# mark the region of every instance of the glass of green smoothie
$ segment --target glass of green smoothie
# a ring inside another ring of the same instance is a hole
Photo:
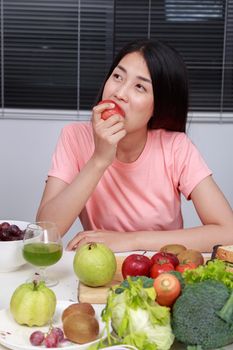
[[[42,221],[29,224],[25,231],[23,249],[23,256],[26,261],[32,265],[36,267],[36,271],[31,278],[27,282],[35,280],[44,281],[47,287],[55,286],[58,282],[58,280],[47,276],[46,269],[47,267],[56,264],[60,260],[62,256],[63,248],[61,238],[57,228],[56,224],[51,222]]]

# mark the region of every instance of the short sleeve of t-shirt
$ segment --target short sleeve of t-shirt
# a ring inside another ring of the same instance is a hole
[[[49,171],[47,176],[53,176],[59,178],[67,183],[71,183],[75,177],[80,171],[85,162],[87,157],[90,157],[93,150],[93,138],[91,130],[90,123],[72,123],[65,126],[62,130],[55,149],[54,153],[52,157],[52,163]]]
[[[176,141],[177,143],[174,155],[174,175],[178,184],[178,188],[184,196],[188,199],[190,199],[190,195],[194,188],[198,184],[206,177],[212,174],[211,170],[207,166],[203,158],[196,147],[190,139],[184,133],[180,133]]]

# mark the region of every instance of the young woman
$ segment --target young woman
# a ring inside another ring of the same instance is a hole
[[[118,104],[125,113],[125,118],[116,113],[106,120],[101,119],[101,113],[115,105],[108,102],[94,106],[91,122],[76,122],[64,127],[54,153],[51,167],[37,216],[37,220],[48,220],[56,222],[62,235],[66,233],[75,220],[79,217],[84,229],[69,242],[67,249],[72,250],[88,242],[103,242],[116,252],[138,250],[157,250],[165,244],[182,244],[189,248],[197,249],[201,251],[211,251],[215,244],[233,244],[233,214],[232,209],[215,183],[207,166],[196,148],[185,134],[188,105],[188,86],[185,66],[179,54],[172,48],[162,43],[148,40],[129,43],[120,51],[112,65],[104,83],[99,99],[109,99]],[[202,224],[198,227],[184,229],[181,211],[181,194],[193,202]]]

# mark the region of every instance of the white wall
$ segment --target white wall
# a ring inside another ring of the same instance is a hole
[[[61,129],[68,121],[8,120],[0,120],[0,219],[11,219],[27,221],[33,221],[37,210],[44,186],[47,172],[50,165],[51,156]],[[233,146],[233,124],[191,124],[188,129],[188,133],[201,152],[213,172],[216,181],[233,207],[233,158],[232,154]],[[193,208],[192,204],[185,201],[183,207],[185,226],[189,226],[196,225],[199,221]],[[64,240],[65,244],[74,233],[80,229],[80,225],[78,221],[66,236]]]

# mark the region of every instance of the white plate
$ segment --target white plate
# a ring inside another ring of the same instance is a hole
[[[15,350],[34,350],[42,348],[47,349],[45,346],[32,346],[30,342],[29,338],[32,332],[36,330],[40,330],[44,332],[48,331],[49,326],[39,327],[32,327],[22,326],[16,323],[9,309],[2,309],[0,312],[0,344],[10,349]],[[64,309],[73,303],[67,301],[58,301],[57,303],[56,310],[53,321],[53,326],[58,327],[62,326],[61,316]],[[66,342],[61,346],[66,350],[83,350],[87,349],[91,345],[100,340],[99,338],[92,342],[84,344],[79,345],[71,342]],[[104,328],[104,324],[101,319],[101,312],[105,305],[93,305],[96,313],[96,318],[99,322],[100,334],[101,334]]]

